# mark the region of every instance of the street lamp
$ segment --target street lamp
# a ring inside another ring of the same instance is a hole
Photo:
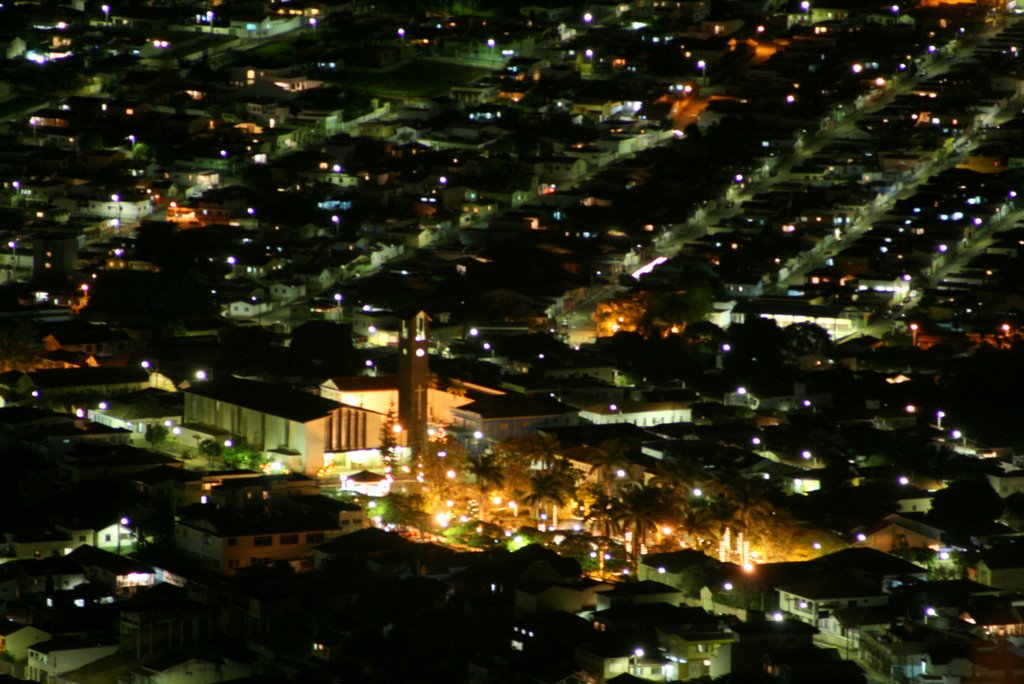
[[[105,4],[100,6],[105,18],[105,23],[109,24],[109,18],[111,7],[107,4]]]
[[[911,323],[909,326],[912,336],[912,347],[915,348],[917,347],[917,342],[919,327],[918,323]]]
[[[122,517],[118,522],[116,534],[116,551],[119,556],[121,553],[121,545],[122,527],[127,528],[131,521],[128,517]],[[130,534],[130,528],[129,530],[129,536]]]
[[[640,658],[644,657],[645,653],[644,648],[636,647],[630,657],[630,669],[633,674],[637,674],[639,671],[639,667],[638,662]]]
[[[310,18],[309,20],[309,24],[312,29],[312,32],[315,37],[317,24],[318,23],[316,18]]]
[[[706,74],[707,64],[705,60],[702,59],[697,62],[696,66],[701,70],[702,74],[702,85],[706,87],[707,85],[707,78]]]
[[[115,193],[111,195],[111,200],[115,203],[116,213],[115,226],[120,232],[121,218],[121,199],[119,195]]]
[[[17,267],[17,258],[16,254],[17,242],[13,240],[8,242],[8,247],[12,250],[11,265],[11,279],[14,279]]]
[[[936,426],[940,431],[942,428],[942,421],[946,416],[945,412],[941,410],[936,411],[937,422]]]
[[[340,324],[342,317],[342,308],[341,304],[343,297],[341,293],[336,293],[333,297],[335,303],[335,307],[337,320]]]

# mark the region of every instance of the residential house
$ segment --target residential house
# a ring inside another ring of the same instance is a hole
[[[138,536],[131,526],[131,521],[126,517],[111,520],[103,516],[87,522],[82,518],[71,519],[54,524],[54,529],[67,535],[71,542],[71,548],[87,545],[114,553],[129,552],[135,550],[138,546]],[[167,468],[171,470],[181,470],[176,468]]]
[[[183,463],[172,457],[144,449],[122,444],[83,443],[75,444],[72,450],[62,455],[58,468],[61,481],[72,484],[97,481],[120,477],[129,477],[158,466],[182,467]]]
[[[990,483],[995,491],[1004,499],[1016,493],[1024,492],[1024,470],[1013,470],[995,474],[990,474],[988,477]]]
[[[161,426],[171,429],[182,422],[182,399],[180,394],[162,389],[148,388],[139,392],[121,395],[103,402],[97,406],[86,408],[86,417],[92,422],[114,428],[126,430],[141,438],[145,436],[148,429],[153,426]],[[150,378],[162,385],[173,387],[173,382],[154,371]]]
[[[71,540],[66,533],[53,530],[28,530],[14,532],[10,531],[4,532],[3,542],[0,546],[0,557],[8,560],[38,559],[56,556],[63,556],[71,551]]]
[[[252,667],[250,663],[223,657],[214,658],[194,655],[176,650],[174,652],[158,656],[138,665],[122,680],[127,684],[179,684],[179,682],[188,682],[192,684],[208,684],[247,678],[252,674]]]
[[[577,411],[568,406],[551,399],[530,397],[522,395],[507,394],[499,395],[481,396],[464,405],[451,407],[452,422],[451,429],[478,440],[488,440],[495,441],[513,437],[528,436],[538,429],[578,425],[579,420]]]
[[[5,619],[1,619],[0,624],[0,653],[5,653],[16,662],[25,660],[28,655],[28,648],[33,645],[51,639],[51,634],[33,625],[20,623]]]
[[[638,577],[642,580],[660,582],[683,592],[685,597],[693,599],[699,596],[699,590],[707,577],[719,573],[722,565],[719,561],[696,549],[685,549],[677,551],[644,555],[638,569]]]
[[[598,611],[619,607],[641,604],[662,603],[674,606],[680,605],[683,599],[682,591],[661,582],[649,580],[641,580],[633,583],[619,583],[606,590],[599,591],[597,597],[597,607]]]
[[[291,302],[305,296],[307,294],[305,282],[297,280],[284,280],[271,283],[269,290],[269,296],[273,301],[284,302]]]
[[[813,648],[813,638],[819,631],[816,627],[797,620],[785,618],[781,620],[750,620],[732,625],[731,629],[738,637],[738,641],[731,647],[731,671],[736,677],[763,675],[765,667],[765,656],[770,653],[776,653],[789,650]]]
[[[689,405],[681,402],[654,402],[625,401],[618,403],[604,403],[588,406],[580,410],[579,417],[592,423],[597,424],[629,423],[641,427],[651,426],[666,423],[691,422],[692,414]]]
[[[586,670],[594,684],[603,684],[627,677],[626,681],[641,681],[670,682],[679,680],[679,673],[677,664],[662,657],[654,647],[643,648],[637,645],[635,638],[631,640],[623,639],[598,639],[586,644],[574,647],[574,660],[576,665]]]
[[[247,567],[268,565],[281,562],[290,564],[297,572],[313,569],[313,548],[343,535],[363,528],[366,516],[359,507],[349,506],[332,516],[315,509],[291,506],[286,507],[276,506],[271,509],[278,514],[258,515],[231,510],[221,510],[201,506],[181,513],[175,523],[174,540],[180,550],[201,562],[207,568],[230,576]]]
[[[98,357],[111,356],[128,351],[135,346],[133,342],[126,333],[103,326],[60,326],[45,336],[42,341],[44,349],[48,352],[59,350],[69,352],[88,353]]]
[[[247,479],[260,477],[260,473],[248,470],[201,471],[163,466],[158,466],[133,476],[133,481],[140,492],[144,494],[168,503],[173,511],[193,505],[209,503],[211,491],[225,481],[238,478]]]
[[[889,600],[888,594],[882,590],[881,583],[850,572],[844,572],[838,569],[824,572],[820,578],[794,585],[790,585],[777,588],[780,609],[804,622],[817,626],[819,618],[827,616],[836,609],[856,606],[865,607],[886,605]]]
[[[1024,591],[1024,544],[1014,538],[997,544],[990,548],[983,551],[980,558],[975,565],[976,579],[979,583],[1009,591]]]
[[[535,579],[523,583],[515,588],[515,609],[517,614],[538,614],[557,611],[575,613],[596,607],[598,592],[613,588],[610,584],[587,579],[572,583],[556,582],[540,579]]]
[[[928,548],[936,550],[940,547],[942,533],[939,529],[913,518],[896,514],[889,514],[874,526],[857,533],[857,546],[866,546],[889,553],[898,550],[910,548]]]
[[[115,593],[119,596],[131,596],[141,589],[154,586],[156,579],[156,571],[151,567],[127,557],[88,545],[81,545],[71,552],[68,556],[82,566],[88,581]]]
[[[69,590],[87,581],[84,571],[78,563],[64,555],[55,555],[37,559],[13,560],[0,565],[0,600],[8,602],[36,593]]]
[[[138,366],[120,367],[92,367],[49,369],[25,372],[15,370],[0,375],[0,387],[21,396],[41,397],[60,397],[89,394],[101,397],[109,397],[139,391],[150,386],[150,378],[146,370]]]
[[[80,637],[64,637],[40,642],[29,646],[27,654],[28,660],[25,671],[26,680],[44,683],[63,681],[64,675],[83,666],[114,654],[120,647],[116,639],[111,639]]]

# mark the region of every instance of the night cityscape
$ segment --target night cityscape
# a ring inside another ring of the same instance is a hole
[[[851,0],[41,0],[0,2],[0,683],[201,684],[220,682],[527,684],[1024,684],[1024,59],[1024,9],[1014,0],[920,0],[904,5]]]

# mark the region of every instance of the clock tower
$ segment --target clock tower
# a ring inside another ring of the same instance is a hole
[[[428,398],[430,379],[428,340],[429,316],[422,310],[411,317],[402,320],[399,334],[398,393],[399,397],[398,418],[403,430],[406,434],[406,444],[415,453],[425,442],[427,434]]]

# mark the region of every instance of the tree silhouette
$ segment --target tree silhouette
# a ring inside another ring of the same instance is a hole
[[[610,545],[611,539],[621,533],[621,527],[618,512],[616,508],[618,500],[600,493],[586,512],[583,518],[584,524],[590,529],[591,533],[598,537],[598,568],[599,576],[604,577],[605,556]]]
[[[1003,500],[987,481],[976,479],[955,481],[947,487],[936,492],[932,500],[932,507],[927,516],[930,522],[953,535],[964,536],[987,528],[1002,515],[1004,505]]]
[[[534,518],[540,518],[546,505],[551,507],[552,527],[557,527],[558,513],[560,508],[566,505],[566,494],[565,479],[557,472],[547,470],[534,473],[530,480],[531,488],[524,500],[525,504],[531,507]]]
[[[145,439],[151,449],[155,449],[166,440],[170,432],[168,428],[163,425],[157,423],[146,426]]]
[[[815,355],[828,356],[832,350],[832,341],[825,329],[815,323],[793,323],[783,329],[784,339],[781,351],[784,360],[791,365],[796,365],[801,357]]]
[[[478,458],[469,461],[467,471],[472,475],[480,496],[480,512],[481,518],[485,518],[484,513],[489,504],[489,495],[492,490],[500,488],[504,482],[504,475],[497,461],[496,457],[492,454],[484,454]]]
[[[630,561],[633,573],[637,572],[641,555],[646,545],[649,532],[656,527],[665,514],[665,504],[662,491],[652,485],[642,484],[636,484],[623,491],[620,497],[620,503],[617,509],[618,520],[625,530],[631,530],[632,536],[630,548]]]
[[[591,467],[591,472],[595,477],[605,496],[611,497],[614,484],[620,470],[627,468],[630,464],[628,456],[628,444],[621,440],[606,440],[598,448],[591,450],[589,459]]]
[[[12,370],[28,371],[33,369],[39,361],[42,346],[37,338],[36,330],[32,324],[26,321],[22,321],[13,326],[7,325],[0,329],[0,373]]]
[[[384,420],[382,421],[380,429],[379,438],[380,443],[379,451],[386,475],[389,479],[393,478],[396,461],[398,454],[398,448],[396,428],[398,427],[397,417],[393,403],[389,408]]]

